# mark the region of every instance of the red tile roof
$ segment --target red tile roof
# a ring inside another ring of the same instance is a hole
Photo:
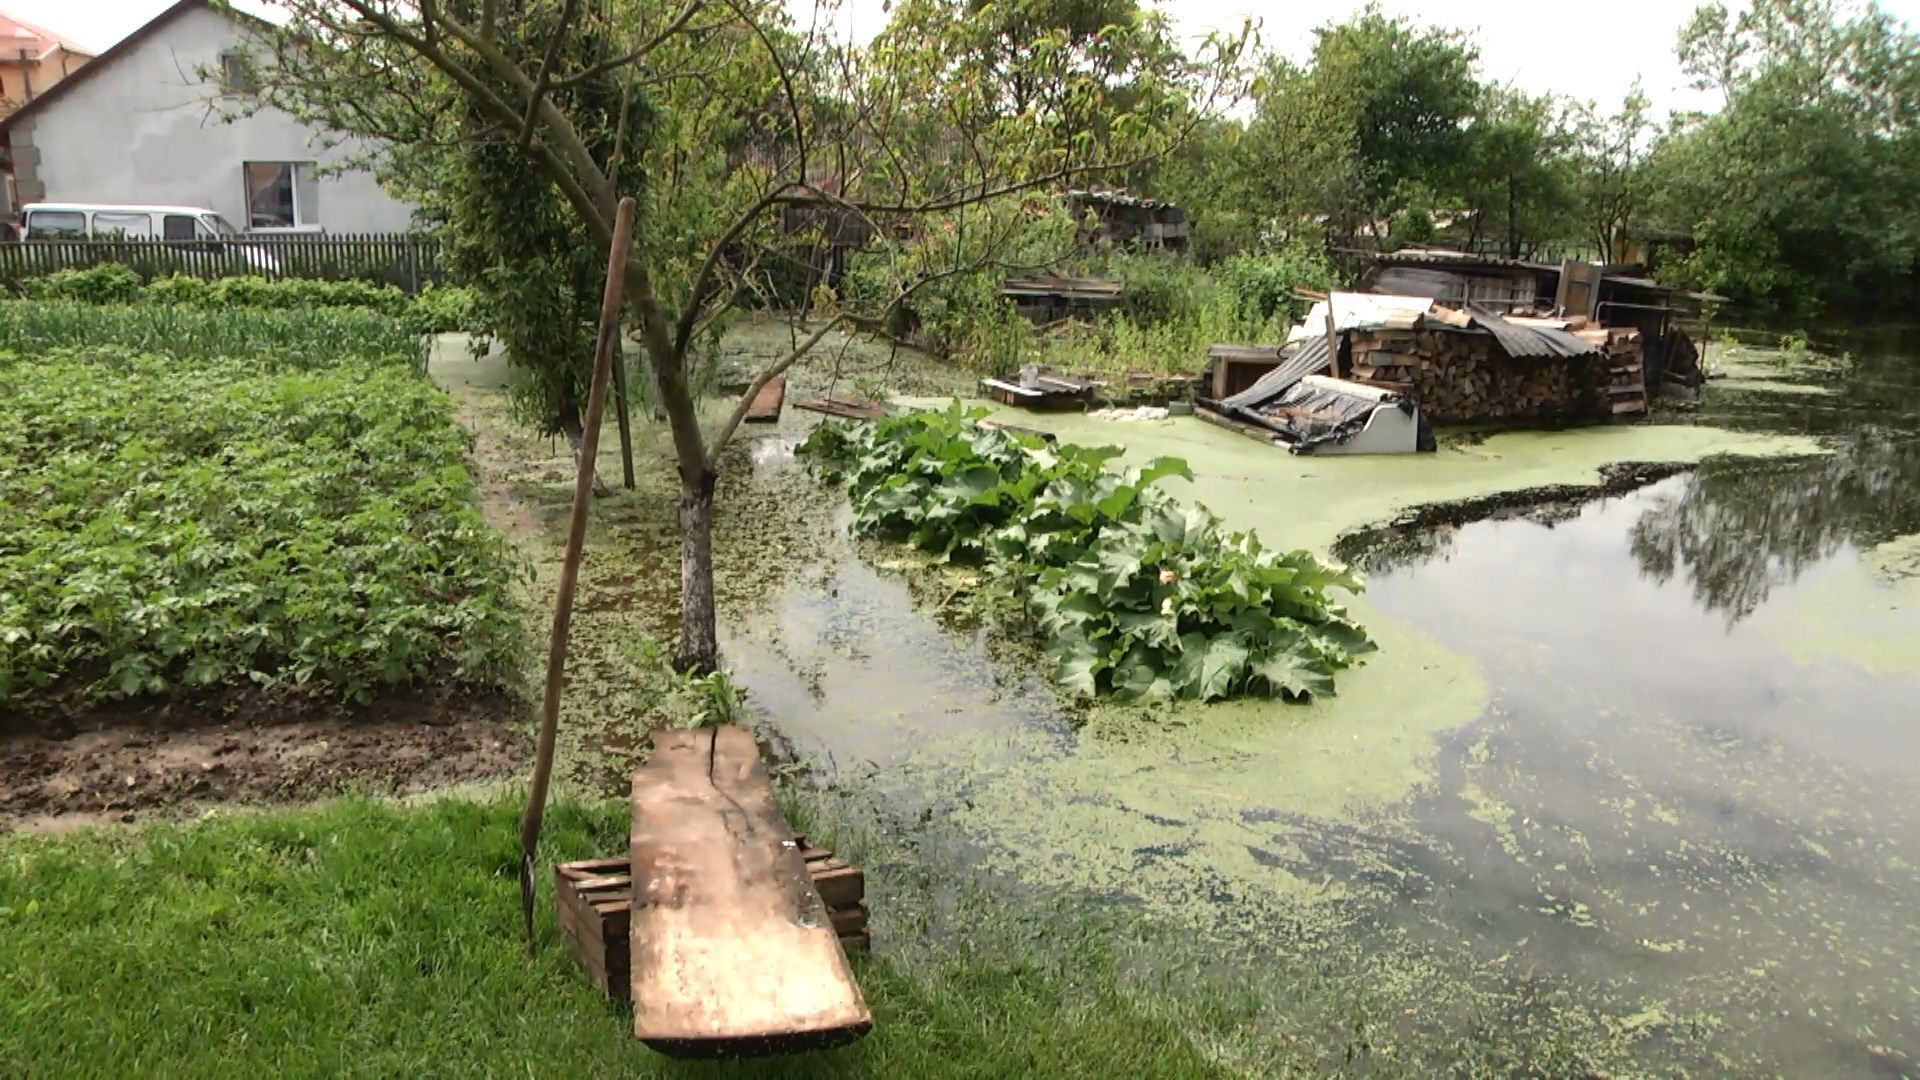
[[[87,57],[96,55],[93,50],[51,31],[0,12],[0,50],[12,53],[24,47],[35,58],[42,57],[57,48],[65,48],[68,52]]]

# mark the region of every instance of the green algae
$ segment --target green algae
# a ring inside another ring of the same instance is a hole
[[[1343,675],[1339,694],[1298,706],[1258,700],[1154,711],[1111,705],[1095,709],[1065,743],[1038,733],[992,733],[979,748],[995,762],[989,769],[958,739],[925,751],[917,764],[974,775],[976,795],[955,818],[991,851],[989,865],[1023,879],[1131,895],[1157,910],[1193,912],[1211,894],[1230,893],[1246,912],[1269,912],[1284,900],[1334,900],[1346,892],[1301,853],[1298,832],[1348,824],[1403,802],[1431,779],[1436,735],[1479,718],[1488,693],[1478,670],[1460,655],[1376,611],[1363,615],[1392,663],[1371,663]],[[1145,851],[1158,856],[1138,865],[1133,854]]]
[[[998,413],[999,419],[1050,432],[1074,443],[1124,445],[1128,462],[1139,463],[1164,454],[1185,458],[1193,469],[1195,481],[1169,480],[1167,489],[1208,506],[1236,529],[1253,529],[1268,545],[1307,548],[1325,553],[1343,533],[1389,520],[1411,508],[1549,486],[1594,484],[1603,466],[1626,462],[1697,462],[1712,455],[1789,456],[1819,452],[1819,443],[1804,437],[1743,433],[1702,426],[1652,424],[1595,426],[1561,430],[1498,433],[1476,442],[1447,441],[1437,453],[1338,457],[1298,456],[1194,418],[1120,424],[1076,414],[1036,414],[1008,409]]]
[[[1862,554],[1861,560],[1845,562],[1798,582],[1790,596],[1758,613],[1752,621],[1755,629],[1801,664],[1838,662],[1875,674],[1920,677],[1920,534],[1890,540]]]

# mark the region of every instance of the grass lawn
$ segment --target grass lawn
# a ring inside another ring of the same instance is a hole
[[[550,894],[543,889],[539,954],[530,962],[519,935],[515,797],[478,801],[448,798],[410,805],[354,799],[309,809],[220,815],[189,823],[55,836],[0,835],[0,1057],[10,1074],[33,1076],[489,1075],[594,1076],[722,1072],[835,1076],[1215,1075],[1225,1073],[1187,1033],[1192,1000],[1177,1005],[1121,989],[1112,960],[1082,950],[1064,965],[1037,958],[990,933],[931,950],[918,940],[911,962],[881,954],[854,963],[877,1024],[867,1039],[841,1050],[744,1064],[687,1065],[657,1056],[631,1039],[628,1011],[605,1002],[578,971],[554,928]],[[559,804],[547,817],[547,861],[603,854],[624,845],[626,806]]]

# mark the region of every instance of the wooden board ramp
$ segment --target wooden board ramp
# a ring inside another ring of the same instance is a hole
[[[633,778],[630,853],[632,884],[629,943],[635,1035],[659,1052],[682,1057],[746,1056],[838,1045],[862,1037],[872,1026],[871,1015],[851,974],[827,906],[809,875],[803,855],[780,811],[753,735],[735,726],[658,733],[652,757]]]
[[[619,857],[562,862],[553,866],[558,927],[592,984],[610,998],[624,1002],[630,999],[631,968],[629,942],[632,896],[629,858],[624,854]],[[865,900],[863,872],[828,849],[816,847],[803,836],[794,837],[826,908],[842,948],[850,953],[871,949],[870,918]]]

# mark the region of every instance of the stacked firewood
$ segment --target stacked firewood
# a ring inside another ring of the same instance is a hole
[[[1615,415],[1635,415],[1647,412],[1642,335],[1636,327],[1597,327],[1575,331],[1576,336],[1605,350],[1605,355],[1594,362],[1598,372],[1596,393],[1605,398],[1599,405],[1601,413]]]
[[[1424,329],[1356,331],[1350,335],[1353,380],[1411,394],[1432,423],[1546,419],[1585,414],[1593,411],[1595,378],[1589,369],[1591,358],[1511,358],[1500,352],[1492,336]]]

